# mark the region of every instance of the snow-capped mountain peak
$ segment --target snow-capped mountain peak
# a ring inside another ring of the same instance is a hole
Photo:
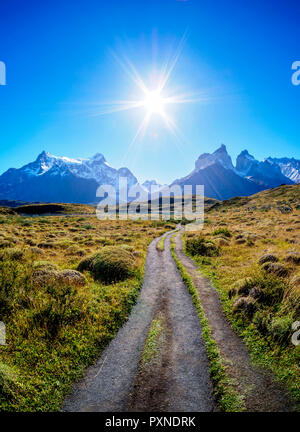
[[[100,153],[96,153],[93,157],[90,158],[90,162],[91,161],[102,163],[107,161],[106,160],[104,156],[102,156],[104,155]]]
[[[199,156],[199,157],[195,163],[195,171],[198,171],[214,164],[217,162],[223,166],[224,168],[233,170],[234,169],[231,158],[228,153],[226,147],[223,143],[216,151],[211,154],[209,153],[205,153]]]
[[[271,163],[276,164],[279,166],[282,173],[284,175],[296,183],[300,183],[300,160],[298,160],[294,158],[274,158],[268,157],[267,160]]]
[[[64,156],[57,156],[43,150],[38,156],[35,161],[28,164],[19,169],[10,169],[0,176],[0,195],[4,197],[9,196],[13,199],[25,199],[39,201],[46,201],[53,200],[52,196],[60,196],[59,190],[55,192],[53,188],[57,189],[61,188],[64,192],[60,193],[64,198],[59,200],[67,202],[88,202],[92,199],[96,200],[96,190],[99,185],[110,185],[115,186],[118,191],[119,177],[126,177],[128,187],[137,184],[137,179],[128,168],[124,167],[119,169],[112,168],[101,153],[96,153],[93,157],[85,159],[81,158],[71,158]]]

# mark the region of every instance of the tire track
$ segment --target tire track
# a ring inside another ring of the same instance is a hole
[[[167,366],[168,372],[161,399],[167,401],[159,407],[161,411],[215,411],[215,406],[212,394],[212,387],[209,375],[209,366],[201,334],[201,327],[189,293],[180,276],[170,252],[170,238],[173,232],[166,234],[165,248],[163,252],[157,250],[156,245],[159,239],[155,239],[149,246],[146,262],[144,281],[138,301],[125,325],[121,328],[114,339],[103,352],[96,364],[88,368],[84,378],[79,382],[75,384],[71,394],[64,400],[63,411],[96,411],[100,412],[125,411],[130,410],[131,395],[137,373],[140,358],[148,331],[154,316],[159,311],[162,296],[167,303],[168,315],[168,331],[172,332],[171,343],[168,347]],[[146,398],[142,407],[146,412],[150,407],[150,402]],[[156,386],[150,394],[160,389]]]

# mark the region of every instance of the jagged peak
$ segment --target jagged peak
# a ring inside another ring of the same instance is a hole
[[[51,156],[50,153],[44,150],[38,155],[36,160],[39,160],[44,158],[47,157]]]
[[[245,158],[252,161],[256,161],[255,157],[249,153],[247,149],[243,150],[237,157],[237,164],[239,160]]]
[[[222,143],[218,149],[214,151],[213,155],[214,154],[222,153],[226,153],[228,154],[226,145]]]
[[[106,162],[106,160],[102,153],[98,152],[91,158],[91,160],[99,162]]]
[[[200,155],[195,164],[195,169],[196,171],[202,169],[203,169],[213,164],[218,162],[220,164],[226,169],[234,169],[231,158],[228,153],[225,145],[221,143],[221,146],[216,150],[212,153],[205,153],[201,155]]]
[[[118,172],[121,173],[128,173],[132,174],[130,170],[126,167],[122,167],[118,169]]]
[[[157,185],[161,184],[156,181],[158,180],[152,179],[144,181],[142,185],[147,185],[145,184],[150,185]]]

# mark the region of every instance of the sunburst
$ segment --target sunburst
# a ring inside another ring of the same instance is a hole
[[[144,135],[150,123],[151,119],[154,115],[161,117],[166,127],[177,139],[181,140],[182,135],[177,125],[167,112],[167,105],[205,102],[208,99],[203,95],[197,97],[196,93],[174,94],[171,96],[166,94],[166,89],[172,74],[179,60],[186,38],[186,32],[180,42],[172,57],[167,61],[164,64],[154,86],[148,87],[140,75],[132,62],[125,56],[123,60],[113,52],[115,58],[121,66],[124,71],[134,83],[141,94],[141,98],[136,100],[120,100],[108,102],[99,102],[97,105],[106,106],[106,109],[97,111],[94,115],[101,115],[141,108],[145,110],[145,115],[132,140],[129,147],[130,147],[140,138]]]

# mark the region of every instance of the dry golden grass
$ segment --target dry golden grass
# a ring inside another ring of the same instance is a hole
[[[202,234],[208,239],[215,241],[220,251],[220,256],[213,259],[214,267],[216,268],[224,289],[229,290],[231,285],[237,280],[249,276],[255,271],[261,271],[257,261],[263,254],[272,254],[278,257],[280,263],[288,269],[289,275],[285,280],[287,291],[284,301],[288,299],[290,295],[299,294],[299,285],[300,265],[287,258],[291,255],[300,256],[300,185],[294,186],[284,186],[271,190],[266,191],[248,198],[246,204],[240,205],[238,201],[234,206],[225,202],[206,213],[207,218]],[[216,235],[212,235],[222,229],[228,230],[231,236],[229,237],[221,233]],[[198,234],[189,234],[190,238]]]
[[[233,325],[245,339],[254,357],[261,365],[270,367],[278,377],[287,383],[296,400],[300,404],[299,384],[300,380],[299,358],[300,350],[292,344],[292,323],[300,320],[300,185],[281,187],[263,192],[248,198],[237,198],[217,204],[207,212],[203,232],[199,233],[185,233],[186,245],[188,240],[202,236],[206,242],[214,242],[218,249],[218,255],[214,256],[196,255],[195,260],[202,272],[208,276],[219,290],[228,317]],[[259,263],[260,257],[268,255],[266,263]]]
[[[57,410],[71,383],[79,377],[85,367],[90,364],[111,339],[127,318],[136,299],[142,282],[143,269],[148,245],[152,239],[159,236],[171,228],[169,223],[136,221],[100,221],[94,216],[59,216],[25,217],[2,212],[0,218],[0,320],[6,324],[7,344],[0,347],[0,410],[18,411]],[[107,263],[101,264],[106,273],[106,279],[97,273],[97,279],[91,271],[77,272],[78,265],[83,259],[103,251],[102,258],[111,250],[119,250],[123,258],[130,257],[130,272],[123,272],[121,277],[107,277],[107,264],[110,272],[114,265],[120,270],[116,253]]]

